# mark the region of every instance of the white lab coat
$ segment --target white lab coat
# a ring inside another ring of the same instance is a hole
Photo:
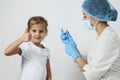
[[[85,65],[83,69],[84,69],[84,72],[83,72],[86,78],[86,80],[120,80],[120,40],[118,36],[116,34],[112,29],[110,26],[106,28],[105,28],[101,35],[98,38],[95,44],[88,55],[87,56],[87,63],[89,63]]]

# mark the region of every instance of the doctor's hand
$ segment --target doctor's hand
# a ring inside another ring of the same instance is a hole
[[[65,50],[68,55],[72,57],[75,62],[76,62],[77,57],[82,56],[79,52],[76,47],[69,45],[65,45]]]
[[[72,37],[68,31],[63,31],[63,29],[61,29],[61,34],[62,32],[61,37],[61,41],[66,45],[70,45],[76,47],[77,46]]]

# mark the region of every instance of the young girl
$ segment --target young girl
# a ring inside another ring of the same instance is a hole
[[[51,72],[49,59],[50,57],[49,50],[41,44],[42,40],[44,39],[47,34],[48,29],[47,28],[48,24],[46,20],[43,17],[39,16],[34,16],[36,17],[31,17],[28,22],[28,28],[27,28],[25,33],[19,38],[8,46],[5,50],[5,52],[4,50],[5,55],[9,56],[12,55],[17,54],[21,55],[22,59],[22,73],[21,80],[52,80],[52,77]]]

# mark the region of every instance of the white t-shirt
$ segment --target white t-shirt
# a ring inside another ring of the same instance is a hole
[[[84,68],[84,74],[86,78],[86,80],[120,80],[120,40],[118,36],[116,34],[111,28],[112,27],[108,27],[106,28],[105,28],[101,35],[98,38],[90,53],[87,56],[87,63],[89,63],[85,65]]]
[[[21,64],[22,69],[22,73],[21,80],[46,80],[46,73],[47,75],[46,70],[46,65],[47,59],[51,58],[50,57],[49,50],[46,48],[40,48],[36,46],[31,42],[25,42],[21,44],[20,47],[22,52],[21,57],[22,55],[22,66]]]

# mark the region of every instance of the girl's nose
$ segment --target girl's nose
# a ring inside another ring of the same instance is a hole
[[[37,30],[36,35],[40,35],[40,32],[38,31]]]

